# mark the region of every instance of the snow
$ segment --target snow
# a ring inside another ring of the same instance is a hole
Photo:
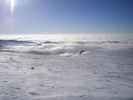
[[[28,42],[20,40],[11,41],[3,40],[0,44],[0,100],[132,100],[133,98],[133,47],[132,43],[125,42],[119,41],[120,42],[112,41],[102,41],[92,42],[84,41],[72,42],[74,41],[68,42],[51,42],[41,41],[37,42],[33,41]]]

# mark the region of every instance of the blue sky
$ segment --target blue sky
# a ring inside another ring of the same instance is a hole
[[[9,6],[5,1],[7,0],[0,0],[0,33],[29,33],[52,32],[56,33],[60,32],[69,33],[117,33],[125,33],[125,34],[129,33],[133,33],[133,12],[132,14],[133,8],[133,0],[16,0],[16,6],[14,11],[13,14],[11,14]]]

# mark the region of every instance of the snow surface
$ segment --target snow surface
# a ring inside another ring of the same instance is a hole
[[[133,100],[133,46],[132,42],[114,41],[97,41],[93,42],[87,41],[74,41],[68,42],[64,41],[33,41],[17,40],[0,40],[0,100]]]

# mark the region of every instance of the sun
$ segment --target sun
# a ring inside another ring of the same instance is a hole
[[[16,4],[16,0],[11,0],[9,1],[10,5],[10,10],[12,14],[13,14],[13,13],[15,9]]]

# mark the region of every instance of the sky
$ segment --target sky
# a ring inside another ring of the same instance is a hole
[[[133,34],[133,0],[0,0],[0,34],[25,33],[25,34],[32,33],[46,33],[44,32],[53,33],[122,33],[126,34],[128,33]]]

